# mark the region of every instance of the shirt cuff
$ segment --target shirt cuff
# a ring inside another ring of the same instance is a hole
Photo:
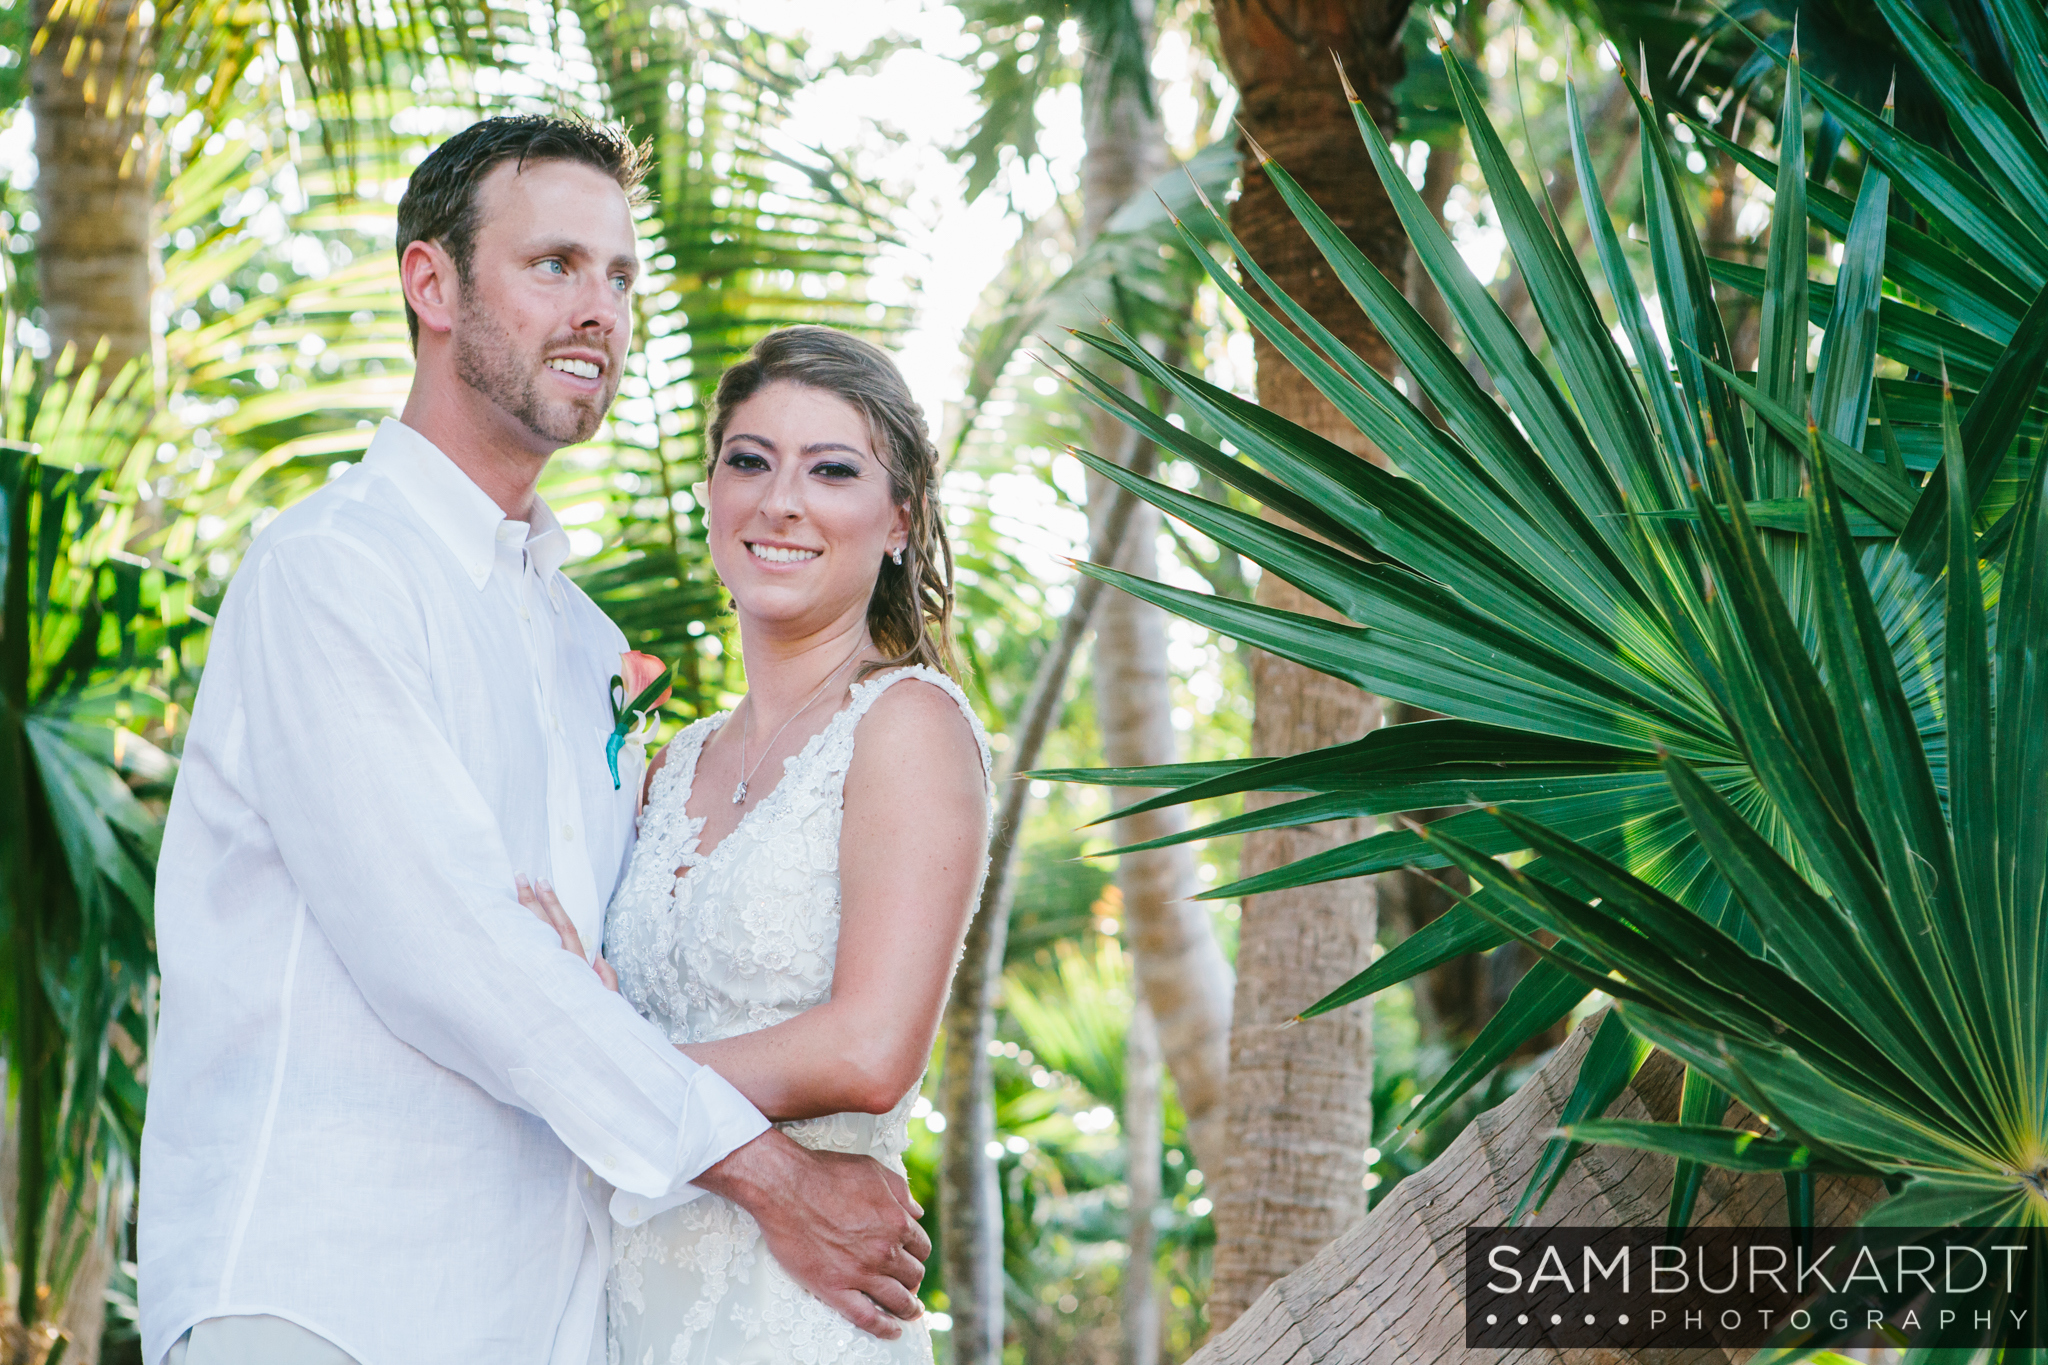
[[[650,1197],[616,1189],[610,1204],[614,1220],[622,1227],[638,1226],[659,1214],[692,1201],[704,1192],[689,1182],[771,1128],[768,1120],[734,1087],[710,1067],[699,1065],[693,1075],[678,1136],[675,1183],[665,1195]]]

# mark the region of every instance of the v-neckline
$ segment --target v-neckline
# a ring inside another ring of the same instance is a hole
[[[849,700],[832,714],[825,725],[811,735],[800,749],[783,760],[783,767],[774,784],[754,805],[743,811],[738,821],[707,851],[700,847],[701,833],[710,816],[693,817],[688,810],[704,745],[723,729],[734,713],[726,712],[713,718],[716,722],[695,745],[688,758],[687,766],[679,779],[681,816],[686,823],[695,823],[698,832],[689,839],[694,851],[684,853],[684,865],[675,871],[675,879],[679,884],[695,869],[710,863],[741,831],[755,815],[773,802],[792,775],[792,766],[807,757],[840,720],[854,708],[849,688]]]

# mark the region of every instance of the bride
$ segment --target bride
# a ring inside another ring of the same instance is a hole
[[[792,327],[772,333],[720,380],[709,435],[707,524],[712,560],[736,608],[749,692],[735,710],[686,727],[651,765],[638,843],[607,917],[605,948],[619,990],[693,1059],[713,1067],[802,1145],[871,1156],[900,1174],[909,1120],[986,863],[987,739],[951,673],[952,560],[933,486],[937,453],[895,364],[873,345],[823,327]],[[754,1220],[735,1204],[709,1194],[615,1230],[608,1324],[610,1365],[765,1362],[930,1362],[931,1342],[923,1320],[900,1323],[863,1301],[829,1305],[802,1289],[768,1253]],[[581,952],[545,889],[522,893]],[[865,1321],[894,1340],[860,1331],[848,1319]]]

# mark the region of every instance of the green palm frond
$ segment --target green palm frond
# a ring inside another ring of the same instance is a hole
[[[2008,1180],[2001,1217],[2048,1221],[2048,995],[2044,995],[2042,841],[2012,813],[2039,808],[2024,709],[2034,683],[2032,577],[2047,560],[2035,440],[2048,414],[2048,238],[2027,206],[2048,193],[2048,147],[2018,105],[1887,0],[1894,41],[1915,59],[1963,162],[1784,61],[1777,161],[1719,141],[1776,184],[1768,259],[1757,269],[1706,258],[1681,191],[1668,111],[1632,88],[1643,130],[1641,262],[1610,219],[1574,94],[1566,109],[1597,276],[1565,254],[1455,56],[1443,68],[1547,343],[1536,353],[1468,269],[1360,105],[1358,126],[1395,210],[1492,393],[1277,164],[1264,168],[1330,266],[1443,419],[1441,427],[1269,280],[1212,211],[1205,224],[1236,256],[1241,279],[1201,253],[1215,286],[1392,464],[1382,469],[1154,357],[1121,328],[1086,338],[1105,357],[1140,372],[1202,427],[1175,428],[1079,363],[1070,376],[1090,399],[1313,536],[1090,458],[1090,466],[1339,612],[1333,623],[1089,569],[1114,584],[1238,639],[1447,718],[1378,731],[1361,742],[1255,763],[1057,774],[1064,779],[1172,788],[1151,806],[1255,789],[1299,796],[1184,837],[1473,804],[1426,827],[1395,829],[1204,894],[1224,898],[1401,867],[1457,867],[1474,879],[1465,901],[1302,1016],[1334,1009],[1456,955],[1519,937],[1544,954],[1508,1005],[1401,1126],[1412,1132],[1596,989],[1622,1002],[1598,1038],[1521,1209],[1538,1208],[1581,1140],[1652,1144],[1681,1158],[1670,1216],[1684,1223],[1703,1164],[1785,1171],[1797,1215],[1816,1171],[1876,1171],[1912,1185],[1918,1210],[1984,1215],[1983,1180]],[[1658,1136],[1595,1125],[1643,1056],[1630,1030],[1689,1063],[1680,1127]],[[1853,201],[1810,182],[1801,128],[1811,95],[1869,159]],[[1764,332],[1755,373],[1736,371],[1715,285],[1759,298]],[[1716,1129],[1731,1095],[1780,1127],[1760,1145]],[[2042,23],[2037,0],[1987,10],[2010,49]],[[1844,242],[1834,280],[1809,279],[1812,228]],[[1818,372],[1808,373],[1810,328],[1822,329]],[[1877,378],[1880,359],[1904,364],[1905,378]]]
[[[969,0],[960,7],[968,28],[979,38],[977,100],[984,111],[955,155],[967,164],[966,198],[976,199],[994,182],[1007,152],[1027,162],[1039,155],[1039,96],[1045,91],[1078,78],[1080,63],[1063,50],[1062,25],[1073,23],[1081,45],[1104,60],[1108,87],[1101,96],[1108,103],[1125,94],[1135,94],[1148,112],[1153,108],[1148,27],[1128,0]]]
[[[715,378],[768,329],[794,322],[824,322],[887,339],[905,324],[903,310],[864,297],[876,255],[890,245],[889,201],[830,160],[781,134],[779,107],[804,77],[799,50],[699,9],[639,5],[577,8],[565,38],[599,78],[557,92],[560,102],[623,119],[654,144],[651,203],[639,222],[648,261],[636,342],[612,416],[597,441],[554,460],[541,491],[572,518],[573,574],[641,649],[681,662],[676,708],[687,714],[713,708],[724,683],[722,608],[690,488],[702,475],[702,420]],[[364,451],[376,424],[404,401],[412,364],[392,255],[392,200],[422,139],[381,136],[395,108],[413,128],[446,127],[447,100],[398,90],[323,91],[298,107],[337,132],[329,145],[298,129],[276,96],[285,76],[275,71],[226,109],[247,131],[194,146],[167,182],[161,205],[165,290],[173,301],[165,348],[167,401],[150,434],[174,486],[139,549],[191,569],[190,604],[209,607],[268,511],[298,500]]]
[[[125,1186],[116,1171],[134,1171],[143,1116],[142,1080],[153,988],[153,878],[159,803],[175,765],[144,731],[167,721],[166,696],[151,684],[161,655],[176,655],[193,627],[167,623],[162,605],[176,576],[120,550],[119,530],[137,497],[139,462],[127,458],[148,423],[146,374],[133,365],[99,396],[99,367],[61,356],[46,376],[11,347],[0,363],[7,443],[0,445],[0,612],[0,901],[12,970],[0,985],[0,1027],[5,1033],[19,1181],[7,1257],[22,1289],[14,1313],[33,1324],[62,1303],[102,1221],[95,1191]]]

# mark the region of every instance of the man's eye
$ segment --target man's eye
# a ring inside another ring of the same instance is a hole
[[[627,276],[620,275],[613,277],[612,281],[618,292],[625,293],[631,289],[631,281]]]
[[[543,269],[554,273],[561,274],[566,273],[566,268],[560,260],[551,258],[541,262]]]

